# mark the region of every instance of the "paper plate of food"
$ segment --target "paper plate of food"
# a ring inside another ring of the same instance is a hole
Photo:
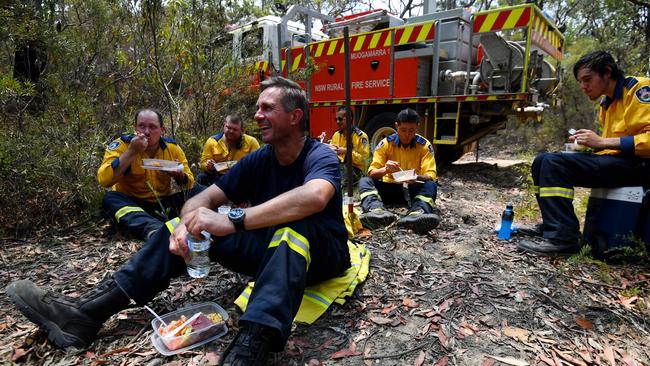
[[[154,332],[151,337],[151,341],[155,348],[162,354],[168,356],[177,354],[197,347],[220,338],[228,332],[226,323],[228,319],[228,314],[222,307],[213,302],[206,302],[189,306],[167,314],[152,320],[151,324]]]
[[[184,169],[182,163],[175,161],[159,159],[142,159],[143,164],[142,167],[147,170],[173,171],[179,171]]]
[[[415,169],[411,169],[409,170],[404,170],[397,172],[392,173],[393,178],[396,182],[400,183],[417,179],[417,175],[415,173]]]

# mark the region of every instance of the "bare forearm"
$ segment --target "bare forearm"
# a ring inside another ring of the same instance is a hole
[[[375,169],[371,169],[369,173],[367,174],[372,178],[377,179],[381,179],[387,172],[386,166],[381,168]]]
[[[260,205],[246,209],[246,214],[245,225],[246,229],[255,229],[295,221],[307,217],[323,210],[335,192],[334,187],[328,182],[324,180],[315,180],[280,195]]]

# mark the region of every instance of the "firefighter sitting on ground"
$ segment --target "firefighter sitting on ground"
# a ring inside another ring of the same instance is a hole
[[[262,139],[267,145],[242,160],[219,180],[186,203],[182,215],[171,236],[167,226],[158,230],[131,259],[117,272],[80,298],[71,298],[41,289],[28,280],[15,281],[5,291],[25,316],[47,330],[49,340],[62,348],[73,347],[82,348],[90,346],[106,319],[129,306],[130,298],[142,307],[168,287],[171,279],[184,274],[189,256],[186,240],[187,232],[198,237],[204,230],[211,233],[214,240],[209,252],[210,258],[235,271],[255,278],[255,284],[249,296],[246,309],[239,321],[239,331],[221,359],[221,365],[240,365],[263,366],[268,364],[269,351],[281,351],[285,345],[303,297],[305,286],[338,277],[352,266],[342,210],[342,199],[338,161],[330,149],[305,136],[307,98],[298,83],[276,76],[262,82],[255,118],[260,128]],[[250,199],[252,206],[245,209],[235,208],[226,216],[212,210],[230,199],[237,204]]]
[[[364,174],[370,153],[370,149],[367,135],[357,127],[353,125],[352,130],[352,156],[353,178],[353,184],[357,184],[359,180]],[[339,129],[332,136],[330,143],[336,153],[341,164],[342,180],[342,186],[345,187],[347,178],[347,174],[346,169],[347,165],[345,161],[347,151],[346,147],[347,143],[346,134],[347,124],[346,107],[342,106],[338,108],[336,115],[336,121]],[[354,113],[352,109],[349,109],[348,113],[351,119],[350,123],[354,124]]]
[[[396,215],[385,209],[383,202],[390,203],[404,203],[411,204],[408,213],[397,222],[398,226],[409,228],[419,233],[425,233],[439,225],[440,218],[435,202],[437,192],[436,177],[436,166],[433,147],[424,137],[416,134],[420,119],[416,111],[408,108],[399,112],[395,126],[397,132],[383,139],[377,146],[373,155],[373,159],[368,171],[368,177],[361,178],[359,185],[359,191],[363,213],[359,219],[366,228],[375,229],[388,225],[396,219]],[[406,182],[406,188],[400,183],[395,182],[392,173],[413,169],[418,178]]]
[[[145,240],[169,218],[178,216],[187,192],[172,192],[172,178],[181,188],[190,189],[195,182],[184,153],[173,139],[162,137],[165,131],[162,115],[158,111],[151,109],[142,109],[135,113],[135,135],[122,135],[107,146],[102,163],[97,172],[97,178],[101,186],[111,189],[104,194],[102,206],[108,215],[137,238]],[[144,170],[142,160],[148,158],[176,161],[182,164],[182,169],[168,171],[156,170]]]
[[[594,149],[597,153],[544,153],[537,156],[532,165],[531,171],[543,222],[537,227],[536,234],[540,236],[534,240],[522,240],[517,245],[519,250],[539,255],[567,255],[579,251],[579,223],[573,208],[574,187],[601,187],[610,188],[626,186],[640,186],[647,182],[650,175],[650,78],[625,77],[610,54],[602,51],[596,51],[583,56],[574,65],[573,72],[583,92],[593,101],[600,99],[600,119],[603,125],[601,137],[589,129],[579,129],[568,141]]]
[[[197,176],[197,183],[207,186],[212,184],[230,169],[230,164],[240,160],[245,156],[259,148],[259,142],[253,137],[244,133],[244,123],[238,114],[230,114],[225,119],[223,126],[223,132],[210,137],[205,143],[203,152],[201,158],[200,167],[204,171]]]

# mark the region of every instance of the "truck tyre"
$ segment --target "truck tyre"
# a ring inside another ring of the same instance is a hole
[[[396,132],[394,126],[397,119],[397,114],[390,112],[384,112],[372,117],[364,127],[364,131],[366,132],[369,138],[372,151],[373,151],[382,139]]]
[[[450,145],[438,145],[434,147],[435,151],[435,155],[436,163],[439,165],[451,164],[461,158],[465,153],[464,149],[460,146]]]

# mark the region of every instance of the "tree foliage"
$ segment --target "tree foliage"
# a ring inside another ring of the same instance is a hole
[[[0,144],[0,173],[5,178],[0,183],[0,204],[4,208],[0,220],[0,229],[21,231],[40,224],[63,223],[95,213],[102,193],[94,178],[105,145],[118,133],[131,131],[134,111],[147,105],[163,111],[168,134],[177,137],[192,163],[197,161],[205,139],[220,129],[224,116],[234,111],[250,117],[255,96],[245,76],[229,67],[232,44],[224,27],[268,14],[279,14],[291,4],[298,3],[335,16],[368,9],[377,4],[366,0],[287,0],[280,2],[244,0],[8,0],[0,4]],[[555,18],[559,27],[566,27],[566,70],[580,55],[597,48],[611,51],[623,67],[632,74],[648,74],[649,34],[648,3],[641,0],[537,0],[536,4]],[[565,131],[571,127],[594,127],[595,107],[583,96],[569,72],[560,70],[566,74],[561,94],[563,103],[546,116],[543,124],[513,130],[513,135],[540,149],[546,149],[565,138]],[[477,10],[524,3],[524,0],[484,0],[456,1],[438,1],[439,10],[451,6],[470,6]],[[39,51],[36,78],[16,72],[18,54],[26,49]],[[422,6],[422,1],[389,2],[389,10],[404,16],[415,15]]]

